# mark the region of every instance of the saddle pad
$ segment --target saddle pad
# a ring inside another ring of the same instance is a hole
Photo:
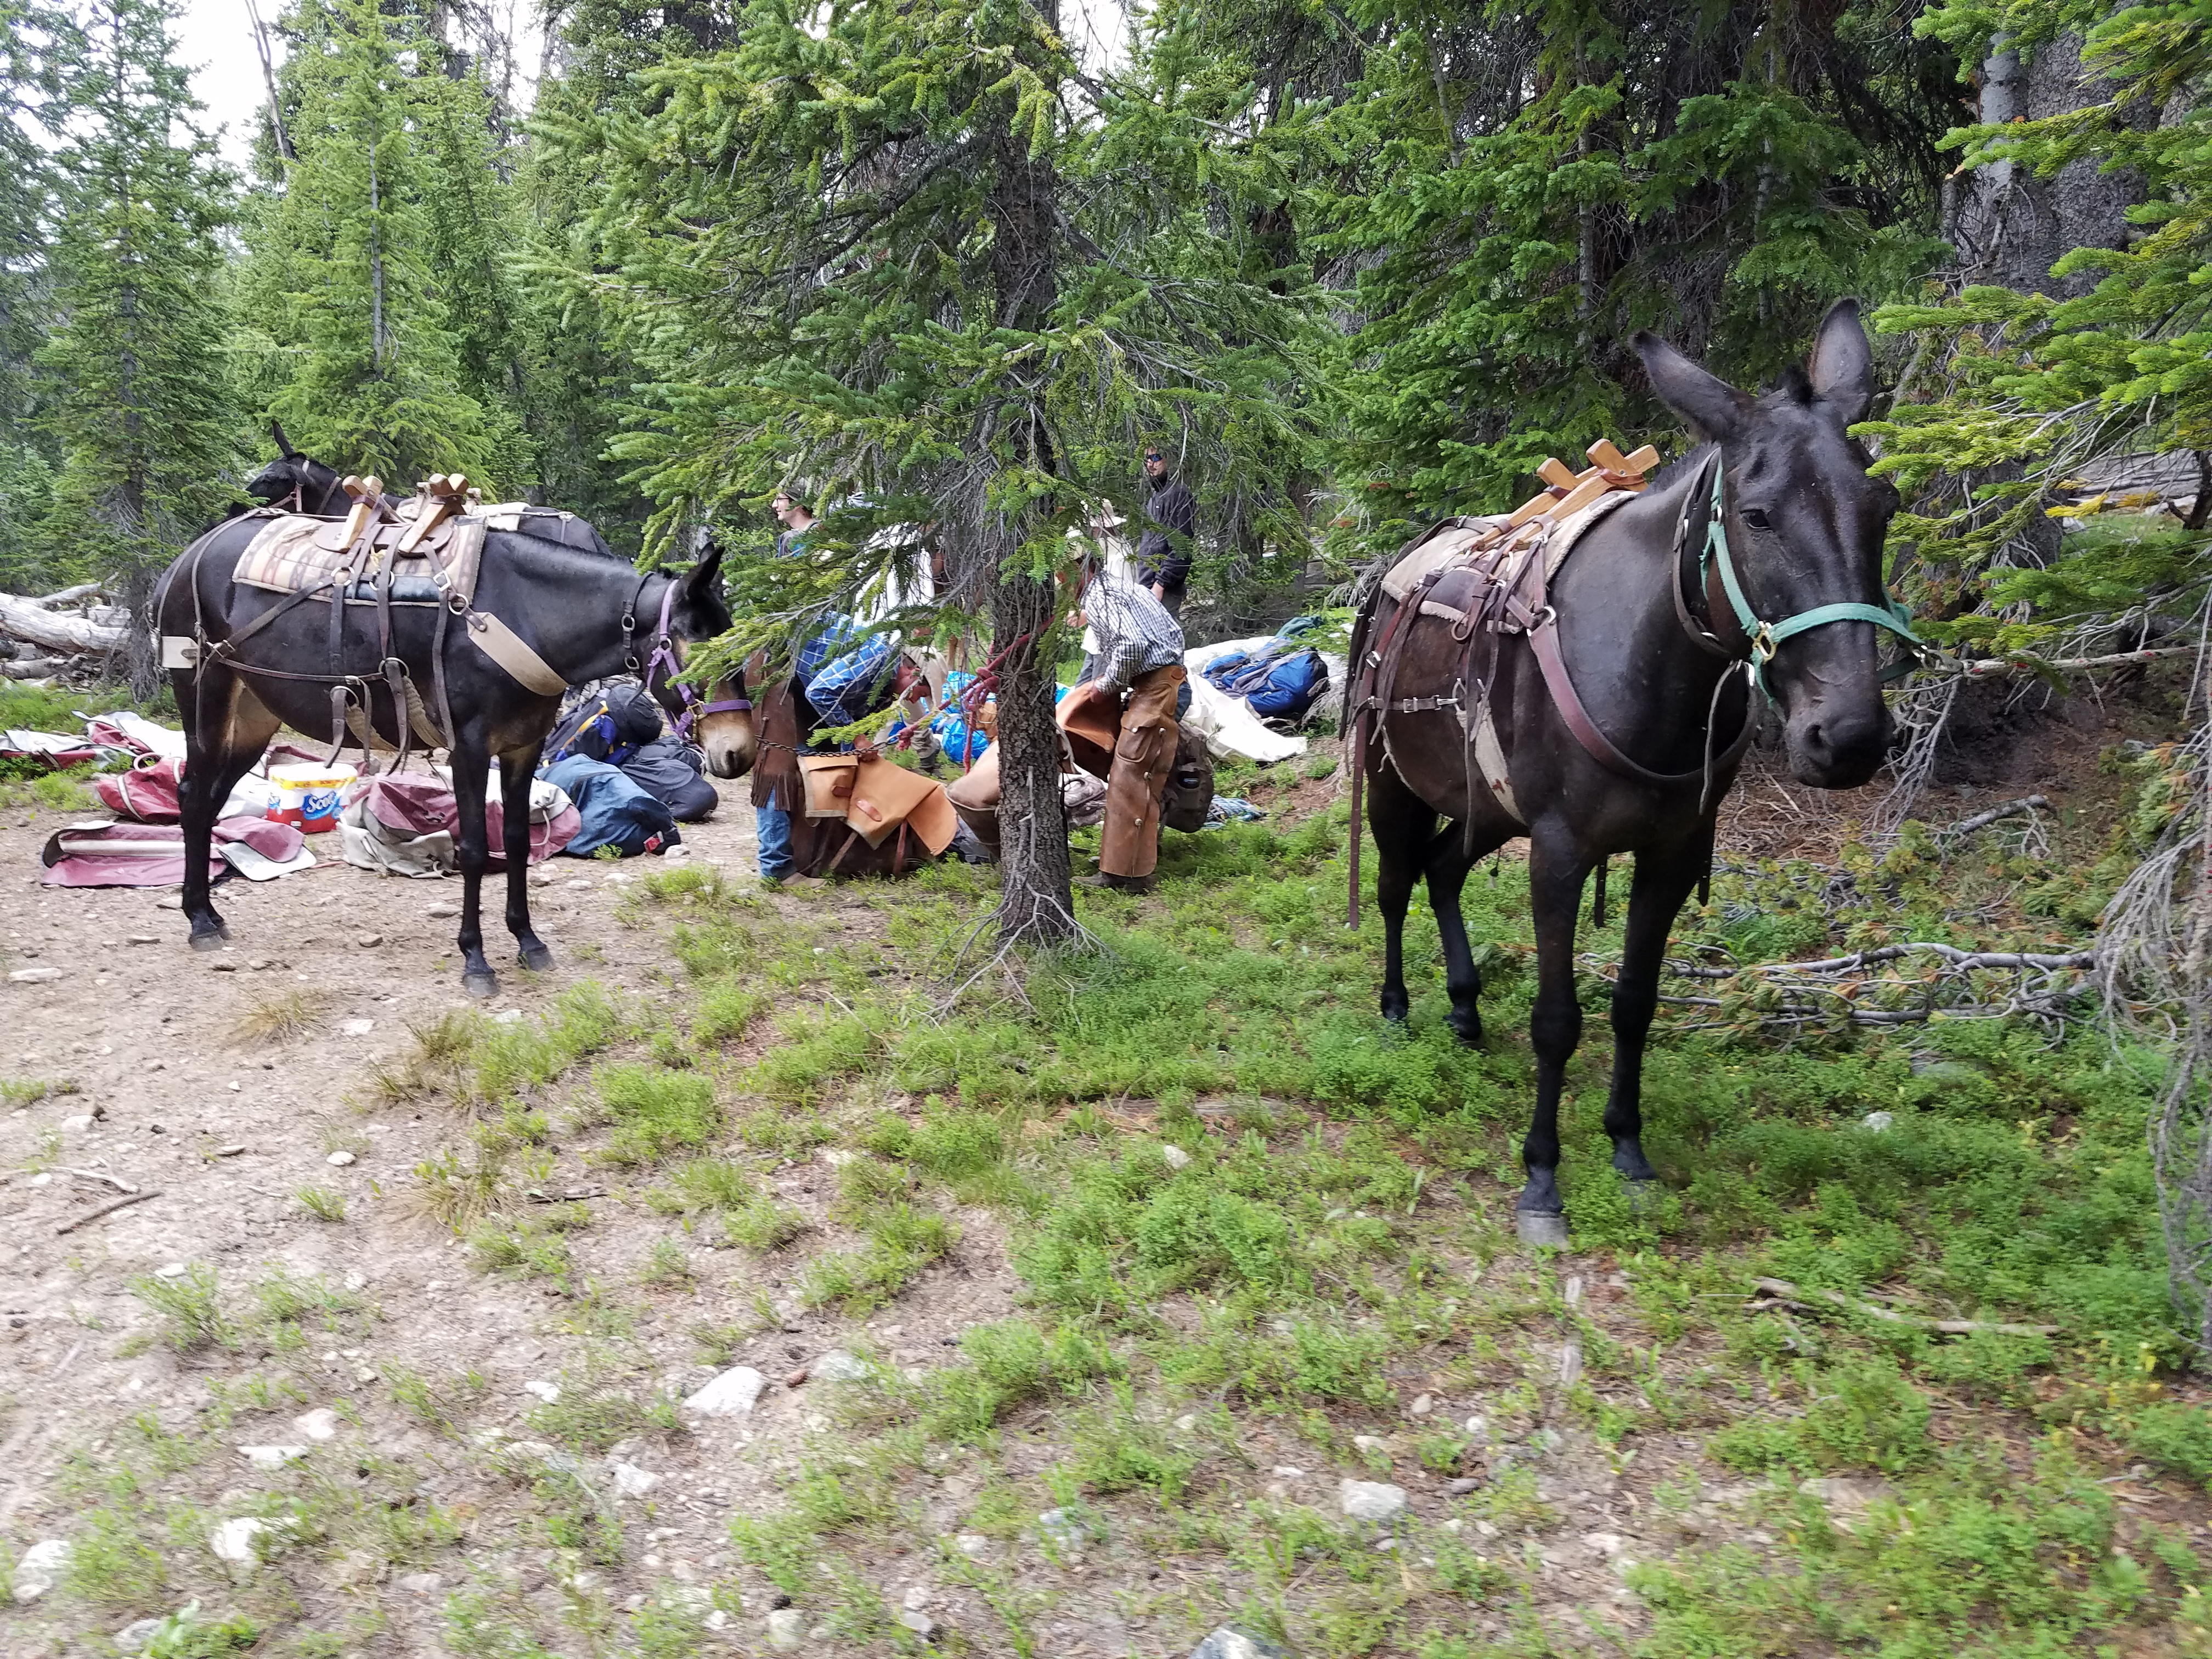
[[[802,757],[799,763],[805,782],[807,817],[843,819],[872,848],[878,846],[903,823],[933,857],[951,843],[957,819],[944,786],[878,756],[841,755]]]
[[[1431,571],[1464,561],[1472,550],[1507,520],[1502,516],[1456,523],[1431,533],[1402,556],[1382,579],[1382,590],[1392,600],[1403,601]],[[1626,489],[1609,492],[1551,527],[1547,536],[1541,528],[1548,520],[1529,520],[1522,527],[1524,533],[1543,536],[1546,580],[1556,575],[1573,546],[1591,526],[1638,493]]]
[[[288,593],[324,586],[349,563],[349,549],[334,550],[318,544],[317,537],[331,526],[331,520],[287,514],[267,521],[240,555],[232,574],[236,584]],[[472,599],[480,574],[486,524],[483,519],[471,514],[454,521],[441,555],[454,590],[464,599]],[[434,604],[440,599],[432,564],[426,557],[399,559],[393,571],[393,600],[398,603]],[[349,590],[349,599],[373,602],[377,595],[374,582],[362,580]]]

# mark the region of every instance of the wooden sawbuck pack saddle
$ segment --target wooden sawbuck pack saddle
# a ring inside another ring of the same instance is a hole
[[[459,619],[474,643],[518,682],[545,696],[566,690],[564,679],[497,617],[473,607],[489,530],[518,531],[581,548],[594,544],[590,528],[572,515],[514,502],[485,507],[463,476],[453,473],[424,480],[411,500],[388,499],[380,478],[349,477],[342,482],[353,506],[342,520],[264,508],[246,516],[266,520],[236,558],[233,584],[284,594],[286,600],[219,642],[164,639],[165,666],[194,666],[204,656],[246,672],[324,681],[331,686],[333,761],[351,738],[364,751],[397,752],[393,769],[404,762],[411,741],[449,750],[453,725],[444,683],[444,649],[448,622]],[[312,602],[330,607],[330,673],[291,673],[241,662],[237,651],[246,640],[295,606]],[[370,677],[348,672],[343,647],[345,612],[358,606],[377,612],[380,677],[404,716],[396,745],[377,735],[368,715]],[[392,644],[394,607],[436,607],[432,653],[435,718]]]

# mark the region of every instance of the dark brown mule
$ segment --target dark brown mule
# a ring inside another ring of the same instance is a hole
[[[199,642],[199,665],[172,671],[188,748],[179,799],[185,842],[184,907],[194,949],[214,949],[228,933],[210,899],[209,850],[215,813],[283,724],[309,733],[331,728],[330,613],[325,599],[296,604],[226,655],[222,643],[287,600],[287,596],[232,583],[237,556],[267,520],[245,517],[213,528],[164,574],[154,605],[161,635]],[[641,671],[662,708],[678,718],[696,699],[673,680],[688,646],[726,633],[731,620],[720,591],[719,551],[684,575],[640,572],[611,554],[588,526],[547,515],[588,540],[580,546],[521,532],[488,531],[472,609],[498,617],[568,684]],[[527,689],[471,642],[470,628],[457,623],[444,630],[443,677],[454,727],[449,756],[459,818],[458,860],[465,885],[459,937],[466,991],[489,996],[497,982],[483,952],[479,890],[489,857],[484,811],[491,761],[500,763],[507,885],[506,920],[526,968],[545,969],[553,957],[530,926],[526,879],[529,787],[560,699]],[[717,684],[693,733],[716,777],[741,777],[755,759],[754,720],[741,679]],[[343,641],[343,668],[369,688],[369,719],[380,738],[397,744],[404,719],[380,678],[378,607],[349,604]],[[435,605],[393,605],[392,650],[416,685],[432,687]],[[320,464],[288,456],[248,489],[289,496],[295,481],[308,501],[331,500]]]
[[[1649,333],[1634,340],[1657,396],[1709,442],[1587,531],[1553,580],[1531,628],[1549,626],[1581,708],[1564,714],[1526,628],[1498,632],[1490,702],[1519,817],[1480,779],[1458,710],[1472,662],[1468,630],[1426,615],[1408,616],[1393,647],[1394,602],[1377,589],[1359,613],[1347,710],[1364,752],[1387,947],[1382,1014],[1407,1018],[1401,932],[1414,883],[1425,875],[1444,952],[1453,1028],[1466,1042],[1480,1042],[1479,982],[1458,902],[1471,866],[1514,836],[1527,835],[1540,982],[1530,1026],[1539,1072],[1518,1214],[1524,1239],[1565,1243],[1557,1116],[1563,1072],[1581,1036],[1573,948],[1584,880],[1612,853],[1636,854],[1626,941],[1611,1006],[1616,1054],[1604,1125],[1614,1145],[1613,1167],[1632,1183],[1655,1178],[1641,1144],[1641,1066],[1668,934],[1683,902],[1709,872],[1717,803],[1733,781],[1747,712],[1745,666],[1757,658],[1766,691],[1781,708],[1791,770],[1804,783],[1835,789],[1863,784],[1883,761],[1891,735],[1877,657],[1879,626],[1905,632],[1887,605],[1881,574],[1882,538],[1899,498],[1844,430],[1869,410],[1873,367],[1855,301],[1843,301],[1823,321],[1806,372],[1759,398],[1732,388]],[[1377,658],[1395,648],[1395,675],[1382,674]],[[1717,499],[1722,536],[1708,534]]]

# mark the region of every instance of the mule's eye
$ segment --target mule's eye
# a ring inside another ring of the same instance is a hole
[[[1746,508],[1742,514],[1745,524],[1751,530],[1763,532],[1770,530],[1771,526],[1766,513],[1760,508]]]

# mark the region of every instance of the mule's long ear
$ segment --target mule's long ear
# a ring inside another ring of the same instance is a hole
[[[1753,406],[1753,398],[1702,368],[1662,339],[1647,331],[1638,331],[1632,343],[1642,360],[1654,391],[1662,401],[1705,437],[1719,441],[1732,434]]]
[[[278,447],[281,458],[290,459],[295,457],[297,453],[289,443],[279,422],[273,416],[270,422],[271,434]]]
[[[1837,302],[1826,315],[1818,331],[1808,363],[1808,376],[1816,395],[1836,410],[1846,427],[1864,419],[1871,405],[1874,391],[1873,359],[1856,298],[1846,298]]]
[[[684,595],[687,600],[705,599],[720,603],[720,572],[724,553],[718,544],[710,544],[707,556],[692,568],[683,579]]]

